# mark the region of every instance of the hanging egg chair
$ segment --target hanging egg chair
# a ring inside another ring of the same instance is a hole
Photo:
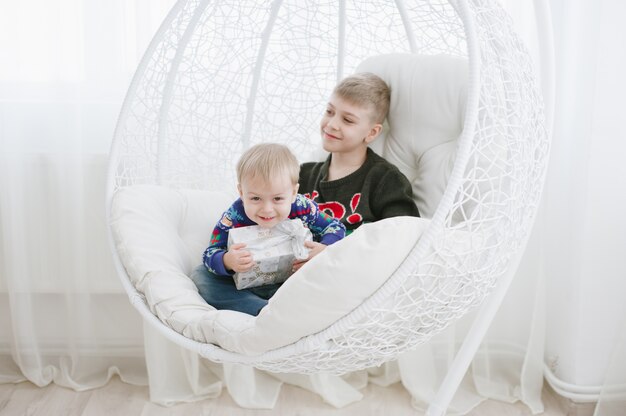
[[[512,28],[510,20],[496,0],[405,1],[236,1],[180,0],[166,17],[138,67],[121,110],[110,155],[107,188],[107,212],[114,262],[132,304],[167,338],[213,361],[242,363],[275,372],[328,372],[340,374],[381,364],[425,342],[479,304],[491,305],[478,319],[487,326],[508,284],[508,276],[530,232],[543,185],[549,150],[542,100],[528,54]],[[354,234],[320,254],[319,261],[293,275],[271,301],[267,311],[256,318],[230,311],[218,311],[203,303],[188,276],[192,267],[198,264],[220,213],[231,203],[235,188],[234,166],[241,153],[251,145],[266,141],[286,143],[303,162],[320,147],[319,121],[335,82],[359,70],[377,73],[391,85],[392,101],[385,132],[376,150],[399,167],[410,180],[423,218],[399,218],[362,226]],[[344,278],[368,286],[352,297],[335,288],[335,296],[310,283],[316,277],[331,285]],[[359,265],[361,276],[349,275]],[[438,409],[445,409],[446,400],[441,398]],[[371,254],[354,256],[362,250]]]

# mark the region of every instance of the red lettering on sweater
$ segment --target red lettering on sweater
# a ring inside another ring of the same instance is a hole
[[[361,193],[357,193],[351,198],[350,205],[352,213],[351,215],[347,217],[346,221],[350,224],[356,224],[363,221],[363,217],[358,213],[356,213],[356,210],[360,201],[361,197]]]
[[[318,202],[316,201],[320,210],[342,221],[347,211],[344,205],[337,201],[323,202]],[[356,224],[363,221],[362,215],[356,212],[358,206],[361,198],[361,192],[353,195],[350,201],[350,208],[352,213],[345,220],[350,224]],[[315,189],[312,193],[305,193],[304,196],[314,201],[318,198],[319,194]]]
[[[330,215],[340,220],[345,216],[346,210],[343,204],[336,201],[320,203],[318,205],[321,211],[325,212]]]
[[[306,193],[303,195],[307,198],[313,201],[319,196],[319,194],[318,192],[314,190],[312,193],[313,194]]]

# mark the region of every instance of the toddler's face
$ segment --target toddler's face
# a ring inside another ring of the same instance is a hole
[[[356,149],[365,147],[378,135],[377,125],[372,119],[372,109],[368,106],[362,106],[354,104],[334,94],[333,94],[330,99],[325,112],[322,118],[320,125],[324,149],[329,152],[336,152],[347,153]]]
[[[294,185],[288,175],[278,175],[268,183],[262,179],[257,177],[249,178],[244,178],[238,187],[246,215],[261,227],[270,228],[282,221],[288,218],[291,210],[291,204],[295,201],[298,185]]]

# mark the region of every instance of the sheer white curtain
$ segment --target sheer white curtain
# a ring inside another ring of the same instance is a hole
[[[272,375],[249,368],[208,362],[175,346],[142,323],[122,292],[113,269],[106,239],[103,189],[108,149],[121,103],[130,78],[147,43],[174,0],[117,0],[103,3],[75,0],[37,1],[0,3],[0,383],[29,380],[41,386],[53,382],[80,390],[101,385],[115,372],[130,383],[149,383],[152,400],[165,404],[217,396],[224,385],[240,406],[272,408],[284,381],[317,392],[331,405],[342,406],[361,399],[360,389],[370,382],[384,385],[401,381],[414,398],[414,406],[424,409],[442,379],[472,319],[471,315],[426,345],[380,368],[339,377],[324,376]],[[557,56],[557,100],[553,154],[543,208],[514,282],[452,406],[450,414],[466,412],[486,398],[509,401],[522,400],[535,413],[542,411],[541,394],[545,350],[566,362],[567,354],[559,353],[558,337],[584,327],[585,317],[573,312],[559,292],[570,294],[574,290],[567,277],[575,276],[579,299],[590,282],[580,279],[598,259],[599,295],[611,300],[624,291],[616,282],[618,272],[623,276],[624,223],[617,211],[624,201],[624,165],[619,158],[625,147],[618,123],[624,90],[611,83],[620,79],[624,62],[623,6],[611,1],[594,2],[553,0]],[[537,44],[531,4],[505,1],[526,41],[535,49]],[[626,354],[616,346],[613,361],[623,367]],[[600,308],[606,323],[615,311]]]
[[[626,84],[621,69],[626,63],[626,30],[623,23],[626,4],[609,0],[593,2],[560,0],[551,0],[556,69],[553,147],[543,203],[535,234],[542,237],[528,248],[526,265],[534,265],[546,283],[545,360],[546,378],[557,392],[574,401],[599,401],[595,416],[623,414],[626,408],[626,360],[623,294],[626,290],[624,248],[626,244],[626,222],[621,212],[626,199],[626,168],[621,159],[626,147],[623,138],[623,99],[626,94]],[[523,32],[526,25],[520,3],[510,5]],[[529,275],[524,273],[517,276],[526,279]]]
[[[141,55],[156,28],[173,1],[128,1],[90,2],[74,0],[0,2],[0,381],[13,382],[27,379],[39,385],[55,382],[72,388],[83,389],[103,384],[115,371],[131,383],[147,383],[140,321],[128,303],[115,276],[108,249],[104,223],[104,184],[107,155],[117,115],[128,84]]]
[[[622,161],[626,145],[623,139],[623,100],[626,95],[626,81],[621,70],[626,64],[626,29],[622,21],[626,13],[626,4],[609,0],[591,1],[550,0],[554,39],[555,83],[554,131],[550,166],[541,211],[521,269],[516,279],[538,278],[545,283],[545,291],[538,292],[538,296],[545,296],[545,344],[543,353],[546,378],[557,392],[574,401],[599,401],[595,416],[622,415],[626,409],[626,355],[623,294],[626,290],[624,248],[626,244],[626,222],[621,212],[626,200],[626,166]],[[529,4],[522,2],[505,1],[521,33],[527,34],[532,20]],[[532,50],[538,39],[525,35]],[[542,322],[535,319],[532,324],[538,325]],[[531,274],[524,267],[532,268]]]
[[[626,352],[624,318],[626,311],[624,305],[626,258],[623,251],[626,246],[626,221],[623,215],[623,207],[626,202],[626,165],[623,161],[626,145],[623,125],[626,84],[622,69],[626,64],[626,30],[623,19],[626,14],[626,3],[607,0],[594,2],[554,0],[552,4],[555,26],[557,81],[554,141],[551,171],[547,182],[545,214],[549,221],[544,266],[548,279],[548,311],[546,345],[547,374],[551,383],[576,401],[585,392],[592,399],[600,398],[595,415],[600,416],[623,414],[626,410]]]

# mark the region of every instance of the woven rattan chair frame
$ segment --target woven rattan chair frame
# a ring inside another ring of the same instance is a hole
[[[266,7],[264,2],[213,2],[201,0],[180,0],[167,16],[138,67],[121,111],[110,155],[107,186],[107,219],[116,189],[139,184],[155,184],[168,187],[216,190],[233,183],[231,166],[240,153],[262,136],[289,140],[300,155],[318,146],[309,133],[316,130],[317,113],[306,100],[296,101],[292,93],[284,114],[268,92],[285,93],[265,74],[275,72],[285,83],[302,87],[311,100],[322,102],[334,83],[371,54],[399,51],[418,54],[446,54],[466,57],[469,63],[466,111],[455,162],[448,185],[429,226],[402,265],[373,296],[325,330],[259,356],[247,356],[191,340],[169,328],[152,313],[144,297],[132,284],[110,238],[116,269],[134,307],[164,336],[212,361],[241,363],[276,372],[327,372],[340,374],[381,364],[427,341],[476,306],[483,304],[470,335],[429,414],[443,413],[508,287],[518,259],[528,237],[540,198],[547,166],[549,145],[543,101],[528,54],[512,28],[512,23],[496,0],[410,2],[392,1],[393,12],[380,12],[380,2],[305,2],[295,2],[276,0]],[[481,235],[470,249],[455,253],[450,242],[460,232]],[[292,48],[299,61],[310,60],[311,68],[289,67]],[[240,97],[228,88],[237,83],[248,96]],[[333,26],[312,22],[313,17],[326,22],[332,15]],[[302,114],[297,123],[290,123],[294,113]],[[332,48],[325,41],[325,36],[332,38]],[[231,114],[246,114],[237,119]]]

